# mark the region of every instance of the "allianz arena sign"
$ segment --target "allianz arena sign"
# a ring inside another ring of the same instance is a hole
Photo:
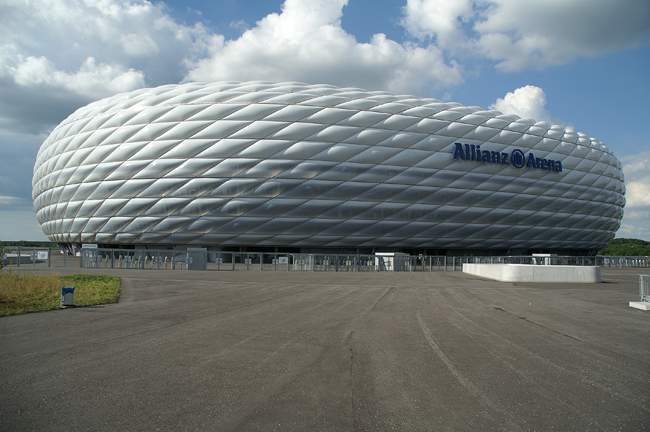
[[[456,142],[454,144],[453,159],[505,165],[511,165],[516,168],[534,168],[557,172],[562,172],[562,161],[535,157],[535,153],[529,152],[527,156],[521,149],[514,149],[509,153],[496,151],[482,150],[480,145],[468,144],[464,144]]]

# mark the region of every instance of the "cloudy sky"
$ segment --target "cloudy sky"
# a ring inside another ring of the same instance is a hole
[[[650,41],[650,2],[646,0],[233,0],[216,1],[188,0],[150,2],[142,0],[0,0],[0,240],[45,239],[31,209],[31,175],[37,149],[50,130],[79,106],[114,93],[167,83],[219,80],[292,80],[386,90],[492,108],[526,117],[571,125],[605,142],[624,163],[627,187],[625,218],[618,236],[650,239]]]

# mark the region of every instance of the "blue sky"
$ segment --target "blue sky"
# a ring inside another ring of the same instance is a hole
[[[421,0],[387,1],[356,0],[218,1],[175,1],[159,2],[106,0],[97,4],[71,0],[49,0],[45,2],[3,2],[0,6],[0,129],[0,240],[44,239],[31,208],[31,173],[36,151],[51,129],[77,108],[95,99],[138,88],[191,80],[254,79],[323,82],[399,92],[494,108],[509,113],[569,125],[605,142],[623,162],[627,185],[626,215],[618,236],[650,239],[650,94],[650,3],[646,0],[568,0],[560,2],[505,0]]]

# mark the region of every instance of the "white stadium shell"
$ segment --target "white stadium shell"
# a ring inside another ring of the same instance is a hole
[[[197,245],[221,248],[305,250],[332,249],[511,252],[515,251],[592,252],[606,244],[619,228],[625,202],[621,164],[604,144],[572,129],[458,104],[375,91],[291,82],[218,82],[170,85],[133,91],[103,99],[78,109],[54,129],[39,150],[33,174],[33,198],[38,220],[49,239],[62,244],[97,243],[103,245]]]

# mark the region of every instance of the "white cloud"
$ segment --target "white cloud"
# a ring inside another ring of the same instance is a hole
[[[650,152],[646,151],[622,158],[623,168],[626,181],[626,203],[624,216],[621,228],[617,234],[618,237],[629,237],[650,240]]]
[[[626,211],[620,228],[616,235],[617,238],[632,238],[650,241],[650,226],[647,221],[649,216],[649,212],[634,212]]]
[[[459,45],[495,62],[498,69],[506,71],[516,71],[531,68],[538,68],[566,63],[580,57],[594,56],[650,41],[650,3],[646,0],[567,0],[557,1],[535,0],[464,0],[454,1],[432,0],[407,0],[402,22],[407,31],[414,37],[435,36],[441,48],[455,52]]]
[[[645,151],[632,156],[628,156],[622,159],[623,165],[623,169],[626,180],[626,208],[635,208],[635,209],[647,207],[648,212],[648,224],[650,227],[650,152]]]
[[[646,151],[637,158],[632,159],[628,159],[624,166],[624,168],[626,175],[631,176],[644,173],[647,174],[650,172],[650,155],[648,155]]]
[[[92,99],[116,93],[135,89],[144,86],[144,76],[143,72],[132,69],[125,70],[121,65],[100,64],[92,57],[86,58],[76,72],[70,73],[59,70],[45,57],[28,57],[23,61],[15,65],[14,79],[17,85],[28,87],[37,87],[44,86],[61,88]]]
[[[178,81],[186,74],[188,64],[206,54],[215,37],[199,24],[191,26],[180,24],[170,17],[164,6],[143,0],[126,1],[106,0],[97,2],[56,0],[30,1],[25,2],[10,0],[3,4],[0,16],[0,91],[4,96],[3,104],[19,104],[36,97],[45,105],[53,105],[52,101],[69,100],[78,105],[97,98],[140,87]],[[13,109],[0,112],[1,117],[9,118]]]
[[[648,39],[650,35],[650,3],[646,0],[601,0],[595,4],[592,0],[548,1],[490,0],[490,5],[475,26],[475,30],[480,32],[479,47],[487,57],[497,61],[497,67],[504,70],[519,70],[530,67],[538,67],[566,63],[578,57],[592,56],[627,47]]]
[[[629,181],[626,188],[627,196],[627,207],[630,208],[648,206],[650,206],[650,175],[641,181]]]
[[[8,206],[15,203],[21,200],[17,197],[6,195],[0,195],[0,208],[3,206]]]
[[[550,120],[550,116],[546,109],[546,97],[542,88],[531,85],[526,85],[506,94],[503,98],[498,98],[490,108],[500,111],[506,114],[514,114],[524,118],[530,118],[539,121]]]
[[[168,14],[164,6],[146,1],[131,1],[105,0],[97,2],[54,0],[47,0],[38,2],[10,2],[0,19],[0,34],[3,45],[14,47],[21,55],[38,57],[44,56],[59,68],[71,72],[70,68],[76,67],[89,57],[96,57],[99,63],[111,63],[144,71],[148,78],[155,81],[182,77],[185,71],[179,60],[203,55],[210,40],[210,33],[201,25],[187,26],[176,22]]]
[[[120,41],[125,53],[131,57],[152,57],[159,54],[160,50],[159,46],[151,36],[146,34],[131,33],[120,36]]]
[[[229,27],[242,33],[250,28],[250,25],[244,20],[234,20],[229,23]]]
[[[341,27],[342,11],[348,0],[329,1],[321,0],[307,2],[303,0],[286,0],[280,13],[271,13],[236,39],[213,45],[211,56],[198,61],[188,75],[187,80],[242,80],[253,79],[319,82],[402,92],[416,92],[431,88],[444,88],[461,82],[460,67],[454,63],[447,63],[441,51],[434,45],[399,44],[380,33],[373,35],[368,43],[362,43]]]
[[[462,22],[466,22],[473,16],[473,0],[456,0],[452,1],[438,0],[408,0],[403,8],[403,15],[402,24],[409,33],[421,39],[429,37],[435,37],[440,45],[447,47],[451,47],[462,43],[465,38],[461,26]]]

